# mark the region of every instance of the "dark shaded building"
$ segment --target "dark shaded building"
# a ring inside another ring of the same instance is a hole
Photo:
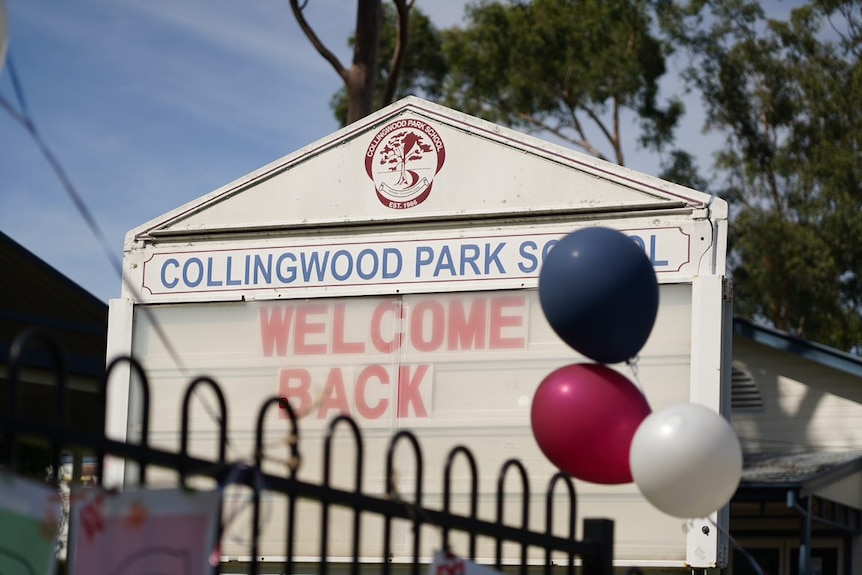
[[[65,416],[74,429],[101,430],[104,425],[96,391],[105,371],[105,357],[108,309],[107,305],[79,286],[8,236],[0,232],[0,317],[0,407],[5,415],[9,406],[10,365],[16,342],[25,337],[30,341],[20,353],[17,412],[39,421],[51,422],[57,419],[55,390],[58,377],[57,359],[45,342],[49,339],[57,343],[60,350],[69,392]],[[21,438],[24,445],[32,449],[21,449],[21,467],[41,468],[41,461],[29,461],[34,457],[39,460],[46,447]]]

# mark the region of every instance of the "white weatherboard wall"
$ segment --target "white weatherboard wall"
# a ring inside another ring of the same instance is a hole
[[[720,200],[574,152],[415,98],[407,98],[314,144],[130,232],[126,240],[124,297],[111,305],[113,353],[131,349],[147,369],[152,387],[152,444],[176,449],[182,391],[192,375],[207,374],[217,378],[228,398],[232,459],[251,457],[257,409],[267,397],[284,394],[306,415],[301,421],[302,479],[321,477],[321,442],[327,421],[338,413],[351,413],[364,430],[365,490],[382,494],[385,444],[398,429],[414,429],[424,449],[424,505],[439,506],[444,458],[450,447],[464,443],[477,455],[481,479],[480,515],[493,520],[497,473],[504,460],[515,456],[527,465],[532,496],[530,526],[544,529],[544,492],[555,470],[540,453],[530,433],[529,414],[533,392],[543,377],[557,367],[584,360],[557,339],[541,314],[536,288],[542,256],[561,237],[579,227],[605,225],[627,233],[651,258],[662,288],[658,320],[634,371],[624,364],[613,366],[640,384],[654,410],[679,401],[697,401],[720,411],[725,394],[721,281],[725,264],[726,205]],[[722,562],[724,549],[715,528],[707,533],[651,508],[633,485],[603,486],[578,482],[578,516],[615,519],[617,565],[712,567]],[[123,437],[135,431],[138,411],[134,389],[109,395],[109,434]],[[204,457],[216,453],[214,423],[199,405],[192,417],[191,452]],[[309,561],[319,555],[318,511],[308,505],[296,552]],[[352,487],[353,446],[346,436],[336,441],[336,486]],[[283,521],[266,521],[260,556],[274,560],[283,554]],[[398,451],[399,488],[409,501],[416,474],[408,448]],[[380,561],[379,527],[370,519],[363,536],[361,555],[368,561]],[[286,422],[273,415],[265,428],[275,445],[266,452],[282,458]],[[410,561],[409,525],[397,530],[394,562]],[[350,556],[347,538],[335,532],[327,553],[336,560]],[[462,471],[454,485],[456,511],[466,505],[467,482]],[[505,521],[520,525],[520,498],[514,494],[507,502]],[[227,537],[224,555],[240,559],[249,553],[246,545]],[[425,557],[440,543],[438,532],[423,536]],[[273,518],[283,517],[281,500],[267,500]],[[167,346],[153,325],[154,320],[171,344]],[[479,553],[488,558],[493,550],[489,543]]]

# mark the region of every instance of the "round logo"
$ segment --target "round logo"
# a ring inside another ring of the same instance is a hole
[[[439,134],[433,127],[422,121],[413,119],[403,119],[392,122],[381,129],[374,137],[368,147],[365,159],[366,172],[374,184],[377,197],[382,204],[393,209],[403,209],[415,207],[423,202],[430,194],[434,178],[442,167],[445,160],[445,147]]]

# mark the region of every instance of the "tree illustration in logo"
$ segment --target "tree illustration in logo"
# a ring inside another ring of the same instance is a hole
[[[374,183],[374,187],[378,200],[386,207],[392,209],[406,209],[415,207],[424,202],[430,194],[434,179],[445,162],[446,152],[443,140],[435,128],[421,120],[415,119],[398,119],[381,128],[370,141],[364,157],[365,171]]]
[[[423,136],[411,130],[406,130],[395,134],[389,139],[381,150],[379,163],[384,166],[389,165],[388,170],[393,172],[400,171],[399,179],[394,186],[411,186],[418,180],[418,175],[414,172],[406,169],[408,162],[422,159],[425,154],[433,150],[432,146],[424,141]],[[407,178],[410,173],[410,179]]]

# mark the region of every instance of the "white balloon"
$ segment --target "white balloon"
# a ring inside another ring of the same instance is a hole
[[[702,518],[724,506],[731,498],[738,487],[742,471],[742,450],[738,439],[729,422],[720,415],[704,406],[696,404],[677,404],[652,413],[642,421],[634,435],[630,449],[630,466],[633,478],[640,491],[653,506],[670,515],[683,518]]]

